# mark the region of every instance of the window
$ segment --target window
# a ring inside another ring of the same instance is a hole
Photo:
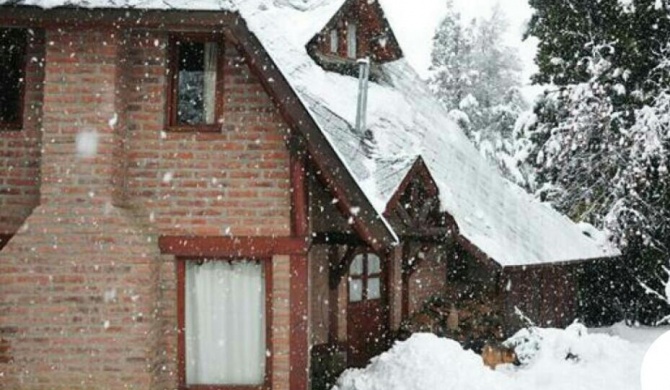
[[[355,59],[357,56],[357,27],[355,22],[350,21],[347,25],[347,56],[352,59]]]
[[[219,131],[222,118],[223,95],[222,70],[224,62],[223,41],[222,37],[218,35],[189,35],[173,37],[171,41],[171,59],[169,68],[171,92],[168,114],[170,127],[175,129]]]
[[[261,389],[268,383],[270,362],[268,350],[270,322],[269,316],[271,303],[270,288],[266,285],[271,278],[270,261],[244,260],[183,260],[179,262],[180,316],[181,338],[180,363],[181,380],[183,388],[203,386],[214,389],[238,388]]]
[[[333,55],[338,53],[339,45],[339,38],[337,29],[331,29],[330,32],[330,51]]]
[[[349,302],[358,302],[366,300],[373,300],[381,298],[381,293],[382,285],[381,281],[382,277],[381,260],[376,254],[371,253],[357,254],[352,261],[349,268]]]
[[[0,129],[20,129],[22,125],[23,107],[23,99],[25,84],[25,64],[27,35],[25,30],[10,28],[0,28],[0,73],[3,77],[0,77]]]

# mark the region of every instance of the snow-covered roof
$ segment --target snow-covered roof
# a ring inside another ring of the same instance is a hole
[[[439,189],[442,209],[452,215],[458,226],[460,234],[489,257],[503,266],[517,266],[617,256],[619,252],[597,231],[589,230],[590,237],[584,234],[581,227],[547,205],[540,203],[522,189],[503,178],[479,153],[432,95],[418,75],[404,59],[381,65],[388,81],[370,84],[368,103],[367,124],[375,137],[372,146],[363,144],[362,138],[354,129],[358,83],[357,79],[322,69],[309,55],[306,45],[327,23],[346,0],[105,0],[19,0],[19,4],[43,7],[76,6],[99,8],[121,8],[223,10],[239,12],[297,94],[357,182],[381,218],[388,202],[417,158],[422,157]],[[381,5],[396,0],[378,0]]]

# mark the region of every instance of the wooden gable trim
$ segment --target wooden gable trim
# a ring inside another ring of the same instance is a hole
[[[435,181],[425,163],[422,157],[418,157],[415,161],[410,169],[401,182],[386,206],[384,213],[385,216],[390,216],[391,212],[399,206],[399,200],[405,192],[407,188],[415,177],[418,177],[424,185],[429,195],[436,198],[439,194],[439,190]]]
[[[317,174],[337,198],[353,220],[353,228],[376,252],[385,252],[396,241],[393,233],[384,223],[354,178],[322,132],[289,83],[265,50],[256,36],[249,31],[244,21],[241,20],[230,29],[237,47],[245,58],[252,71],[256,75],[291,128],[298,131],[298,148],[308,151],[310,161],[314,163],[317,169]],[[355,216],[349,211],[355,208],[361,209]]]

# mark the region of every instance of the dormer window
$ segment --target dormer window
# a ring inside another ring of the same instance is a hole
[[[331,29],[329,34],[330,36],[330,53],[332,54],[336,54],[338,53],[339,45],[339,40],[338,31],[335,29]]]
[[[362,57],[368,57],[371,63],[370,74],[370,80],[377,81],[383,78],[381,65],[402,58],[402,52],[378,1],[362,0],[346,0],[341,8],[308,43],[306,48],[311,57],[325,70],[351,76],[358,77],[359,69],[356,60]]]
[[[355,22],[350,21],[347,25],[347,54],[348,58],[353,59],[357,58],[357,26]]]

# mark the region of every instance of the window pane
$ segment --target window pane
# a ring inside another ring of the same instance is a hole
[[[357,25],[353,22],[349,22],[347,26],[347,54],[349,58],[354,59],[357,57]]]
[[[332,29],[331,31],[330,29],[330,52],[334,54],[338,52],[339,41],[338,36],[338,32],[336,29]]]
[[[178,124],[194,125],[203,124],[214,124],[216,120],[216,76],[218,53],[218,47],[216,43],[210,42],[180,42],[179,47],[177,99],[178,100],[177,115]]]
[[[360,254],[355,256],[351,263],[349,273],[352,276],[358,276],[363,274],[363,265],[364,255]]]
[[[357,302],[362,300],[362,289],[363,283],[361,279],[350,279],[349,282],[349,301],[352,302]]]
[[[368,254],[368,275],[373,274],[377,274],[381,272],[381,268],[380,259],[376,254],[369,253],[371,254]]]
[[[24,64],[26,37],[24,30],[16,29],[0,29],[0,73],[3,77],[0,77],[0,123],[20,123],[22,114],[21,109],[21,93],[24,82]]]
[[[378,277],[373,277],[368,279],[367,294],[367,299],[379,299],[381,296],[381,287],[380,278]]]
[[[186,384],[197,384],[258,385],[264,382],[266,356],[265,323],[265,291],[262,265],[256,262],[238,262],[212,261],[199,265],[195,262],[186,262],[185,308],[186,346]]]

